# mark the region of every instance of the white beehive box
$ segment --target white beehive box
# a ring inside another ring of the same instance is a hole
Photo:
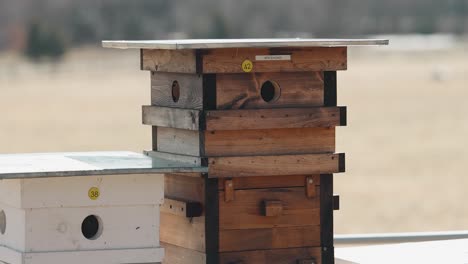
[[[95,152],[91,153],[72,153],[0,155],[0,263],[21,264],[88,263],[86,264],[155,263],[162,261],[164,253],[159,243],[159,207],[164,201],[164,182],[163,173],[172,172],[201,171],[203,168],[172,161],[150,158],[143,155],[129,152]]]

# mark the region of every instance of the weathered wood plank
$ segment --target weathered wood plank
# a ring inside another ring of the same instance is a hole
[[[305,181],[307,177],[312,177],[316,186],[320,185],[320,175],[289,175],[285,176],[275,176],[267,177],[269,176],[246,177],[237,177],[228,180],[232,180],[234,190],[247,189],[253,189],[276,188],[301,187],[305,186]],[[224,182],[227,180],[220,180],[218,185],[219,190],[224,190]]]
[[[318,197],[309,199],[306,196],[304,187],[296,187],[294,188],[253,189],[235,191],[235,200],[228,202],[224,202],[224,191],[219,192],[220,230],[238,229],[250,229],[298,226],[320,225],[320,202]],[[264,216],[264,212],[263,203],[269,201],[280,201],[283,207],[281,215],[273,217],[268,217]],[[317,186],[317,192],[319,194],[319,186]]]
[[[180,216],[169,213],[161,212],[160,241],[181,247],[195,250],[201,252],[205,252],[206,247],[205,240],[205,217],[187,218],[184,216]]]
[[[163,152],[194,156],[202,156],[201,148],[203,148],[202,143],[200,139],[200,133],[205,133],[194,130],[180,129],[169,128],[163,127],[158,127],[157,132],[157,150]]]
[[[231,177],[265,176],[288,175],[299,175],[310,174],[329,173],[344,172],[344,164],[345,154],[306,154],[304,155],[292,155],[270,156],[256,156],[234,157],[216,157],[208,159],[209,167],[209,177],[214,177],[218,178]]]
[[[165,251],[165,255],[164,259],[162,263],[165,264],[206,264],[206,254],[201,252],[181,247],[166,243],[161,243],[161,245]]]
[[[191,73],[196,73],[196,56],[194,50],[164,50],[142,49],[141,54],[141,69],[150,71],[159,72],[168,72]]]
[[[184,174],[165,174],[164,192],[167,197],[174,197],[182,199],[204,203],[205,199],[205,190],[204,179],[199,174],[194,177],[187,176]]]
[[[271,228],[259,229],[227,230],[221,230],[219,235],[220,237],[219,248],[220,252],[224,252],[250,250],[275,249],[303,247],[313,247],[320,246],[320,226],[305,226],[301,227]]]
[[[315,71],[346,70],[347,66],[347,47],[314,47],[312,48],[249,48],[227,49],[216,49],[203,51],[202,60],[202,65],[203,73],[243,73],[242,64],[245,60],[249,60],[254,64],[250,72],[284,72]],[[264,56],[266,55],[290,55],[290,60],[261,60],[255,56]]]
[[[246,109],[269,108],[292,107],[303,107],[323,106],[324,102],[324,87],[323,72],[310,72],[284,73],[277,72],[273,73],[234,74],[218,74],[216,79],[217,83],[217,109]],[[276,83],[279,87],[277,99],[269,102],[264,101],[261,95],[262,85],[267,81],[271,81]]]
[[[335,150],[335,128],[289,128],[291,129],[237,130],[228,130],[208,131],[204,132],[205,146],[205,156],[211,157],[228,156],[261,155],[266,155],[301,154],[324,153],[333,153]],[[189,142],[189,140],[180,139],[182,135],[175,135],[173,140],[169,144],[175,141]],[[160,137],[160,141],[164,141],[168,137]],[[196,151],[195,143],[190,145],[194,145],[193,150]]]
[[[244,264],[258,264],[262,263],[273,264],[321,264],[321,247],[311,247],[309,248],[278,249],[274,250],[258,250],[250,251],[230,252],[220,253],[220,264],[231,264],[235,263]],[[300,261],[308,259],[310,262],[300,262]]]
[[[300,128],[260,130],[235,130],[199,131],[158,127],[157,132],[157,151],[194,156],[207,156],[211,157],[230,156],[286,154],[334,153],[335,149],[335,128]]]
[[[164,107],[152,106],[142,106],[142,113],[143,124],[161,127],[167,127],[184,129],[195,130],[200,130],[200,110],[191,110],[185,109]]]
[[[330,127],[346,125],[346,107],[316,107],[312,108],[294,108],[272,109],[227,110],[208,111],[206,114],[206,130],[232,130],[255,129],[293,128],[320,127]]]
[[[207,171],[207,168],[201,165],[205,161],[200,157],[196,156],[182,155],[175,154],[155,151],[143,151],[144,154],[155,159],[162,159],[167,163],[166,167],[170,168],[175,167],[179,164],[189,164],[194,166],[198,166],[196,171],[194,170],[187,170],[186,172],[191,175],[195,172],[200,172],[202,173]],[[179,173],[177,172],[183,173],[183,170],[173,170],[168,173]]]
[[[151,105],[160,106],[196,109],[203,109],[203,79],[200,75],[192,74],[164,73],[156,72],[152,72],[151,79]]]

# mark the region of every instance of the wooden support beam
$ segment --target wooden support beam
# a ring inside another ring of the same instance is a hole
[[[293,128],[328,127],[330,127],[346,125],[346,107],[315,107],[311,108],[292,108],[270,109],[226,110],[208,111],[206,114],[206,130],[232,130],[255,129]]]
[[[291,155],[269,156],[256,156],[234,157],[222,157],[208,158],[209,172],[209,177],[217,178],[232,177],[265,176],[294,175],[332,173],[344,172],[345,168],[344,162],[345,154],[306,154],[304,155]]]

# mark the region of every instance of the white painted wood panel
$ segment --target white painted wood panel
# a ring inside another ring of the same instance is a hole
[[[91,264],[120,264],[125,263],[129,264],[138,263],[157,263],[161,262],[164,256],[164,248],[149,248],[133,249],[111,250],[100,250],[71,252],[56,252],[34,253],[27,253],[23,254],[7,248],[0,246],[0,260],[12,264]]]
[[[11,248],[20,249],[25,248],[25,236],[26,238],[25,229],[25,211],[20,209],[13,208],[0,202],[0,211],[4,211],[6,218],[5,234],[0,234],[0,246],[5,245]]]
[[[11,206],[18,208],[38,208],[61,207],[71,207],[123,205],[129,205],[162,204],[164,196],[164,178],[163,174],[132,174],[128,175],[83,176],[69,177],[45,178],[18,179],[0,180],[0,201]],[[94,200],[90,199],[88,195],[88,190],[93,187],[97,187],[100,192],[98,199]]]
[[[19,249],[19,251],[30,252],[87,250],[96,249],[117,249],[159,247],[159,226],[160,221],[159,206],[144,205],[144,206],[100,207],[66,208],[27,209],[26,216],[26,240],[24,249]],[[89,240],[84,237],[81,230],[81,226],[84,219],[90,215],[97,215],[102,221],[102,233],[100,237],[94,240]]]

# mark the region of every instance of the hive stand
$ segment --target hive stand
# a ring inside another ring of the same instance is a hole
[[[164,253],[160,246],[159,235],[160,205],[163,201],[164,178],[162,173],[173,172],[203,172],[207,169],[186,164],[160,159],[153,159],[141,154],[126,152],[93,152],[89,153],[67,153],[0,155],[0,263],[15,264],[80,264],[161,263]]]
[[[163,157],[208,167],[208,173],[176,174],[165,174],[165,202],[161,210],[161,240],[166,250],[164,263],[171,264],[259,264],[334,263],[333,230],[333,209],[338,207],[338,198],[333,196],[333,174],[345,171],[345,155],[335,153],[335,126],[346,126],[346,108],[337,106],[336,71],[347,69],[347,45],[373,45],[386,44],[386,40],[302,40],[298,39],[258,40],[113,41],[103,41],[104,47],[121,48],[137,48],[141,50],[141,69],[151,71],[151,106],[143,106],[143,123],[152,126],[153,147],[146,154],[152,157]]]

